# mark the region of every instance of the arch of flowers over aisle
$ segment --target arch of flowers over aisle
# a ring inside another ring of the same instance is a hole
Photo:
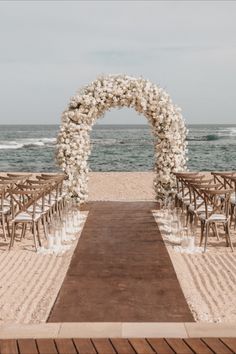
[[[169,96],[165,91],[149,81],[142,78],[136,78],[125,75],[109,75],[100,77],[87,86],[81,88],[75,96],[71,98],[67,109],[63,112],[61,126],[57,140],[57,160],[59,165],[68,176],[67,185],[70,194],[76,197],[79,202],[85,202],[88,196],[88,158],[91,152],[90,143],[90,131],[98,118],[102,117],[106,111],[116,107],[130,107],[146,117],[152,129],[155,147],[155,165],[154,169],[155,173],[154,186],[157,199],[162,199],[174,190],[176,185],[175,177],[172,173],[186,169],[186,138],[187,130],[179,108],[173,104]]]

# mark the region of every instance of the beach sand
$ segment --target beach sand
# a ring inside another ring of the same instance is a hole
[[[203,322],[231,322],[236,323],[236,304],[235,306],[236,291],[235,287],[236,281],[236,263],[235,252],[232,252],[230,248],[226,246],[225,238],[222,228],[219,228],[220,241],[216,241],[216,237],[210,236],[206,253],[187,254],[178,252],[180,243],[176,237],[169,236],[166,232],[166,226],[170,224],[170,218],[156,217],[154,213],[160,213],[157,211],[153,213],[158,224],[181,286],[186,299],[196,321]],[[200,228],[198,227],[195,233],[195,245],[199,247],[200,235]],[[236,246],[236,232],[231,229],[231,239]]]
[[[155,200],[155,195],[153,187],[154,173],[152,172],[91,172],[89,175],[89,200],[123,200],[127,201],[138,200]]]
[[[0,325],[8,323],[38,323],[46,321],[64,278],[71,260],[72,255],[79,238],[79,233],[72,247],[68,252],[61,256],[51,255],[40,255],[35,253],[32,247],[32,237],[28,238],[22,243],[16,243],[13,250],[9,252],[0,238]],[[223,240],[218,244],[211,240],[208,253],[191,255],[176,253],[173,247],[175,244],[167,241],[163,232],[164,239],[184,294],[196,320],[211,322],[236,322],[236,308],[235,304],[236,292],[235,286],[236,282],[236,259],[234,253],[227,249]],[[89,200],[124,200],[128,201],[139,200],[154,200],[153,181],[154,176],[153,172],[121,173],[110,172],[108,173],[90,173],[89,190]],[[236,237],[234,232],[234,240],[236,243]]]

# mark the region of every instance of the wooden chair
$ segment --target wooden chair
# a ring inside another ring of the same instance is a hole
[[[13,247],[16,234],[16,227],[18,224],[22,224],[22,230],[21,239],[23,233],[26,228],[27,224],[31,224],[32,229],[34,244],[37,251],[37,240],[40,247],[41,243],[39,231],[39,223],[43,218],[45,214],[43,204],[39,211],[37,202],[41,199],[43,203],[43,197],[44,191],[40,190],[42,189],[31,188],[27,185],[25,189],[21,186],[20,188],[9,189],[10,197],[11,195],[12,205],[17,205],[17,208],[14,207],[12,211],[12,226],[11,239],[9,249]]]
[[[204,202],[203,197],[201,193],[199,193],[199,188],[203,188],[214,189],[220,185],[213,184],[214,180],[213,178],[204,178],[198,179],[194,178],[196,179],[185,179],[185,183],[188,188],[189,188],[190,202],[187,207],[186,210],[186,224],[187,226],[190,220],[190,222],[191,226],[194,221],[196,225],[198,220],[198,216],[203,210],[204,212]]]
[[[16,187],[16,183],[18,183],[18,180],[5,178],[4,179],[0,179],[1,199],[0,213],[1,215],[1,223],[3,228],[4,238],[6,241],[6,236],[10,236],[10,224],[12,217],[12,207],[11,198],[9,193],[9,189],[11,188],[15,188]]]
[[[209,229],[211,226],[215,227],[219,224],[223,225],[225,231],[226,241],[227,247],[229,244],[233,252],[233,246],[230,235],[230,215],[229,211],[230,207],[230,198],[233,191],[232,189],[224,189],[226,190],[220,189],[214,190],[211,189],[201,188],[200,193],[202,193],[204,200],[204,212],[199,214],[199,218],[201,222],[201,233],[200,246],[202,245],[203,239],[205,236],[204,252],[206,251],[209,234]],[[222,201],[221,195],[224,195],[224,199]],[[209,210],[209,205],[213,209]]]
[[[230,201],[231,206],[230,211],[231,216],[230,219],[230,224],[231,226],[234,220],[234,230],[236,227],[236,177],[232,176],[230,179],[232,184],[233,190],[234,188],[234,193],[232,193]]]
[[[231,197],[231,202],[230,200],[231,205],[230,212],[230,227],[232,224],[234,219],[234,228],[236,228],[236,172],[234,171],[230,171],[232,172],[212,172],[212,174],[214,177],[214,179],[221,183],[221,189],[233,188],[235,191]]]
[[[46,181],[50,182],[54,184],[54,189],[53,187],[52,192],[50,195],[49,203],[54,204],[55,204],[55,209],[58,214],[59,214],[60,218],[62,217],[62,212],[63,208],[65,205],[65,199],[67,195],[63,190],[63,183],[65,179],[65,175],[63,174],[58,174],[54,175],[50,174],[42,174],[38,176],[37,175],[38,180]]]
[[[11,209],[10,204],[6,203],[6,198],[5,200],[6,192],[6,188],[8,188],[4,185],[0,185],[0,220],[2,227],[4,240],[7,241],[7,230],[8,232],[8,237],[9,235],[9,219],[8,221],[9,216],[11,213]],[[6,230],[6,226],[7,224],[7,228]]]
[[[177,184],[177,191],[175,199],[177,208],[180,207],[182,208],[182,211],[184,211],[184,207],[187,207],[190,202],[189,188],[187,188],[185,181],[187,179],[201,179],[204,177],[199,174],[200,173],[190,172],[185,172],[181,173],[175,173]]]
[[[236,172],[232,171],[230,172],[211,172],[212,176],[213,175],[215,183],[219,183],[221,184],[221,188],[219,189],[223,189],[232,188],[231,179],[231,177],[236,177]]]

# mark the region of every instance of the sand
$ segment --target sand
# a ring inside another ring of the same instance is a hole
[[[32,234],[29,232],[26,233],[26,238],[20,242],[16,240],[12,250],[8,252],[8,245],[0,239],[0,325],[12,323],[25,323],[23,324],[46,322],[51,309],[54,303],[63,281],[70,263],[73,253],[78,241],[83,228],[84,223],[82,223],[80,232],[76,233],[76,239],[71,243],[71,247],[66,253],[58,255],[48,255],[36,253],[33,244]],[[46,247],[46,240],[41,236],[43,246]],[[88,215],[84,211],[83,214]]]
[[[151,200],[155,199],[155,195],[153,187],[154,173],[152,172],[93,172],[89,174],[89,200],[123,200],[127,201],[138,200]]]
[[[34,253],[32,237],[27,238],[23,243],[16,243],[13,250],[9,252],[0,236],[0,325],[11,323],[38,323],[46,321],[60,288],[68,268],[80,234],[78,233],[71,249],[66,253],[60,256],[52,255],[41,255]],[[217,322],[236,322],[236,307],[235,303],[236,295],[236,261],[235,254],[225,247],[224,239],[219,243],[210,238],[209,251],[205,254],[185,254],[175,253],[174,244],[167,241],[163,230],[163,236],[183,292],[192,311],[196,321]],[[89,190],[90,188],[89,200],[124,200],[128,201],[139,200],[154,200],[154,194],[152,186],[154,174],[150,172],[122,173],[108,172],[110,173],[90,173]],[[233,238],[236,246],[236,232],[234,232]]]
[[[180,253],[175,250],[176,246],[180,245],[177,238],[175,239],[166,233],[166,225],[170,225],[170,219],[166,218],[160,223],[160,218],[155,217],[160,229],[173,264],[182,289],[186,299],[196,321],[207,322],[236,322],[236,286],[236,263],[235,252],[232,252],[230,248],[226,246],[223,228],[219,228],[220,241],[216,240],[216,237],[210,236],[206,253],[200,253],[192,254]],[[199,247],[200,233],[200,226],[195,232],[195,244]],[[236,246],[236,233],[231,227],[231,239]]]

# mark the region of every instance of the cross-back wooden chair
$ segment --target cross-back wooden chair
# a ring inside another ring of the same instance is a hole
[[[9,237],[9,220],[8,220],[10,213],[11,215],[11,210],[10,205],[6,204],[5,199],[7,186],[3,184],[1,185],[0,183],[0,222],[2,226],[4,240],[7,241],[7,232]],[[7,228],[6,230],[6,226],[7,224]]]
[[[55,181],[51,179],[50,180],[40,179],[32,180],[30,179],[26,181],[27,185],[30,185],[32,189],[33,188],[41,188],[44,192],[44,196],[43,194],[44,200],[45,214],[48,219],[48,221],[51,220],[52,216],[55,211],[55,202],[53,202],[52,198],[52,194],[55,188],[56,188],[55,183]]]
[[[210,173],[213,175],[215,183],[219,183],[221,184],[221,188],[219,189],[223,189],[232,188],[231,179],[231,177],[236,177],[236,172],[233,171],[229,172],[215,172],[215,171]]]
[[[199,183],[205,179],[203,178],[206,178],[204,174],[199,174],[197,175],[187,176],[181,177],[182,188],[185,192],[184,196],[181,201],[182,211],[183,213],[186,212],[186,226],[188,223],[188,218],[189,216],[188,211],[189,207],[193,204],[193,192],[191,187],[191,183]]]
[[[188,204],[190,201],[189,190],[186,186],[185,181],[185,179],[190,178],[195,179],[204,178],[197,172],[177,172],[179,173],[175,173],[177,185],[177,191],[175,201],[176,199],[176,204],[177,208],[180,207],[182,207],[182,211],[184,211],[184,206],[188,205]]]
[[[209,230],[211,226],[214,231],[218,224],[222,224],[225,232],[226,242],[227,246],[230,246],[233,252],[233,246],[230,235],[230,198],[233,191],[232,189],[213,189],[209,188],[201,187],[199,192],[203,195],[205,211],[198,216],[201,222],[201,234],[200,245],[202,245],[203,239],[205,236],[204,251],[206,251],[209,234]],[[222,200],[222,194],[224,197]]]
[[[204,203],[203,196],[199,193],[198,192],[198,188],[203,187],[210,188],[214,188],[218,185],[214,184],[213,185],[214,180],[213,178],[204,176],[204,177],[200,179],[198,178],[191,178],[185,179],[185,183],[189,190],[190,201],[186,209],[186,224],[187,226],[189,221],[191,225],[194,221],[196,225],[197,223],[198,217],[197,219],[198,214],[202,212],[202,210],[204,207]]]
[[[63,190],[63,183],[65,179],[65,175],[63,174],[58,174],[54,175],[50,174],[42,174],[38,176],[37,177],[38,180],[46,181],[50,182],[54,184],[54,188],[52,189],[52,193],[50,194],[50,198],[49,202],[55,205],[55,210],[61,218],[62,216],[62,210],[65,205],[65,200],[66,194]]]
[[[12,207],[11,198],[9,193],[9,189],[13,188],[17,188],[17,186],[18,180],[16,179],[10,178],[12,179],[6,178],[2,178],[4,179],[0,179],[0,185],[1,187],[3,192],[1,196],[1,218],[4,223],[3,227],[4,229],[4,237],[5,239],[7,234],[10,238],[10,224],[12,217]],[[6,224],[7,228],[6,230],[5,226]],[[7,229],[7,233],[6,232]]]
[[[37,240],[40,247],[41,243],[39,229],[39,223],[42,219],[44,215],[43,208],[40,210],[37,209],[37,203],[40,198],[42,201],[43,193],[41,189],[31,188],[28,186],[24,186],[22,185],[17,188],[10,189],[9,191],[12,201],[12,205],[17,206],[12,208],[12,226],[11,239],[9,249],[13,247],[16,234],[16,226],[20,224],[22,225],[22,234],[28,223],[31,225],[34,242],[35,247],[37,251]]]
[[[236,228],[236,176],[231,176],[230,178],[234,191],[231,196],[230,202],[231,206],[230,212],[231,216],[230,220],[230,224],[231,226],[234,220],[234,228]]]

